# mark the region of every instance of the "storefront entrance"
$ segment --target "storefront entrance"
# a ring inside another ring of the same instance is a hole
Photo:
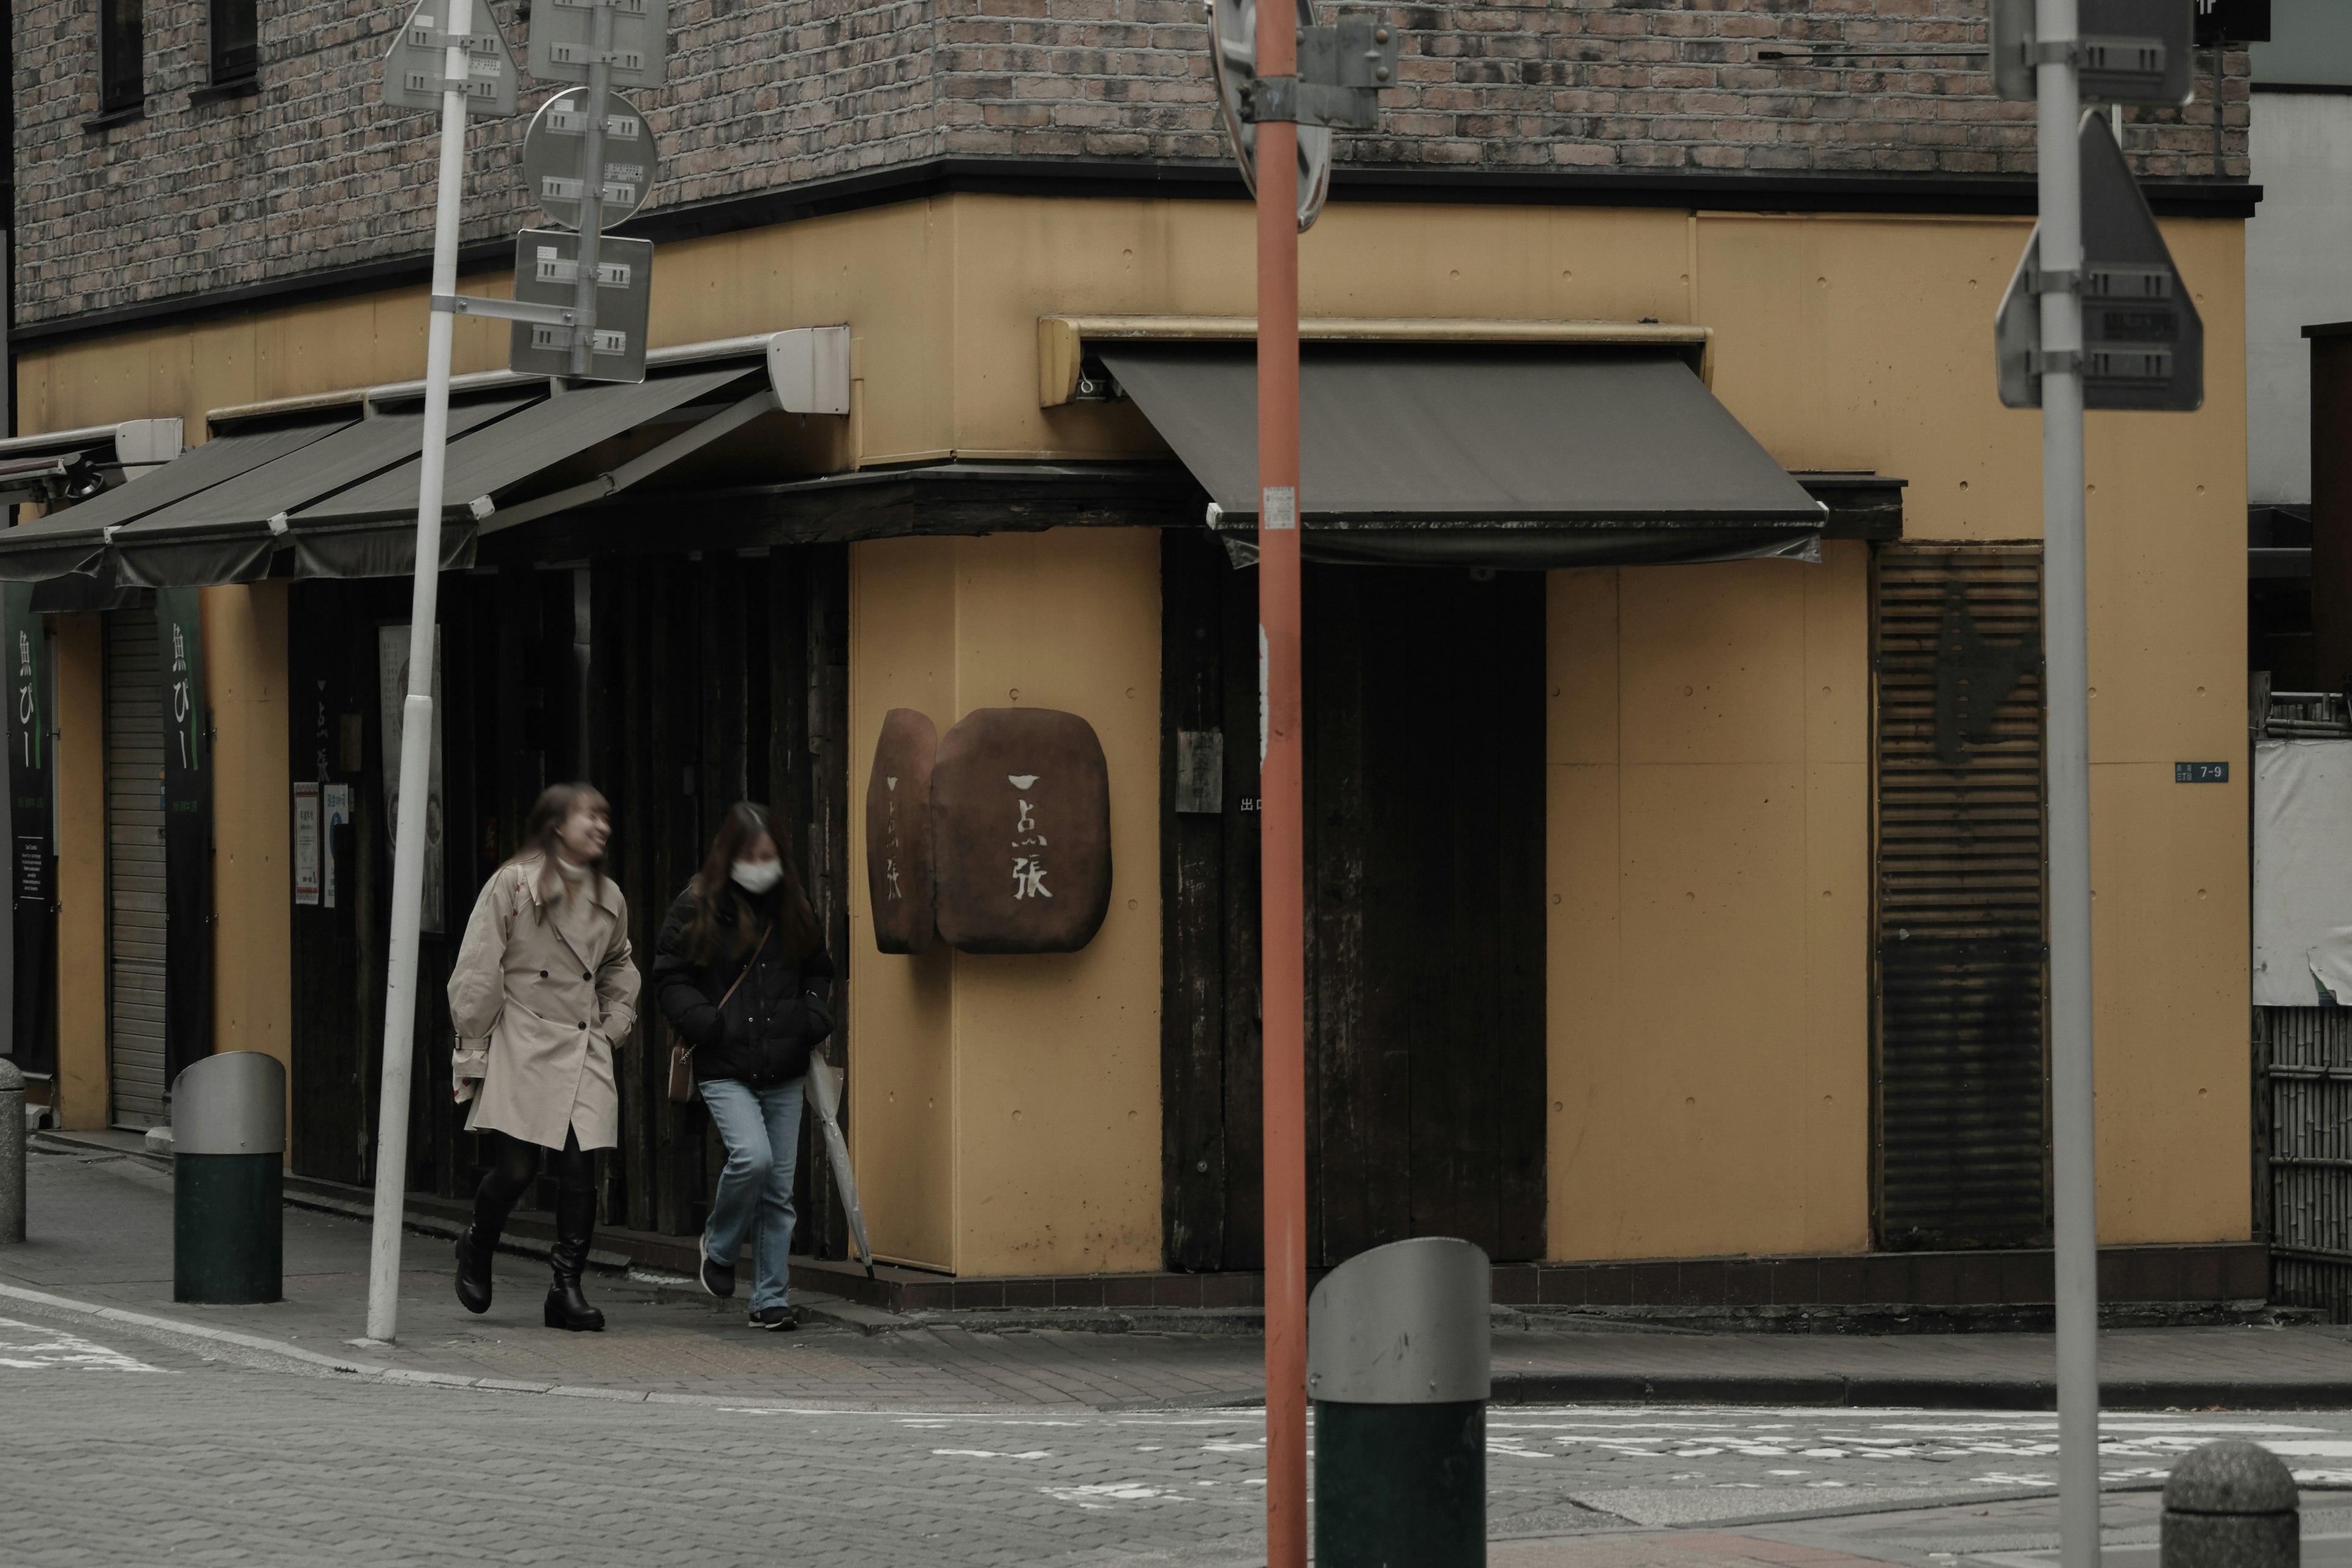
[[[1308,566],[1306,576],[1309,1265],[1326,1268],[1370,1247],[1418,1235],[1463,1236],[1504,1262],[1544,1254],[1544,597],[1542,574],[1444,567]],[[1233,568],[1214,539],[1171,531],[1164,536],[1163,787],[1165,1228],[1168,1266],[1189,1270],[1262,1268],[1255,572]],[[1223,794],[1201,786],[1210,751],[1221,761]]]

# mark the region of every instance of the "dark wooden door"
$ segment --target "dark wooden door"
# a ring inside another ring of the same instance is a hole
[[[1411,1236],[1459,1235],[1505,1260],[1540,1257],[1544,1235],[1543,582],[1538,574],[1350,566],[1309,568],[1306,578],[1309,1260],[1318,1268]],[[1213,542],[1171,533],[1166,563],[1167,836],[1167,1249],[1171,1268],[1261,1268],[1256,771],[1258,734],[1255,572],[1233,571]],[[1221,738],[1225,791],[1219,811],[1177,810],[1174,773],[1213,730]]]

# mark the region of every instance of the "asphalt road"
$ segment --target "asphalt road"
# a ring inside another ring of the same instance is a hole
[[[1262,1421],[1255,1411],[941,1413],[819,1410],[776,1403],[617,1402],[585,1397],[414,1387],[342,1379],[205,1342],[10,1306],[0,1317],[0,1558],[29,1568],[133,1562],[697,1563],[1238,1563],[1257,1560],[1264,1480]],[[1490,1533],[1497,1538],[1619,1536],[1645,1528],[1750,1526],[1922,1568],[1970,1557],[2025,1568],[2048,1548],[2054,1418],[2023,1414],[1584,1408],[1496,1410],[1490,1422]],[[2114,1416],[2105,1455],[2117,1562],[2152,1562],[2155,1487],[2178,1454],[2216,1436],[2249,1436],[2285,1456],[2308,1488],[2314,1563],[2335,1560],[2334,1537],[2352,1529],[2324,1488],[2352,1485],[2352,1413]]]

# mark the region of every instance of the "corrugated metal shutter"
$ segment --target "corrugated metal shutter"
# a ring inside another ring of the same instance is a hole
[[[2041,556],[2038,547],[1888,547],[1875,555],[1877,1036],[1874,1186],[1879,1246],[1893,1249],[2029,1245],[2047,1240],[2043,912],[2044,816],[2040,611]]]
[[[168,1121],[164,1057],[165,949],[165,870],[162,796],[163,726],[156,618],[151,606],[109,612],[106,618],[106,746],[109,925],[109,1035],[112,1120],[116,1125],[143,1129]]]

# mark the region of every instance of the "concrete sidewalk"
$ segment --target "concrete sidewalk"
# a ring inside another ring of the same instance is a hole
[[[45,1297],[282,1347],[309,1367],[334,1362],[383,1373],[635,1399],[686,1397],[878,1408],[973,1409],[1011,1405],[1108,1409],[1252,1404],[1263,1398],[1261,1340],[1213,1314],[1159,1313],[1132,1332],[1102,1332],[1102,1314],[973,1312],[904,1315],[796,1293],[810,1324],[795,1335],[763,1334],[746,1328],[740,1301],[714,1302],[685,1277],[641,1268],[593,1273],[589,1291],[611,1320],[606,1333],[573,1336],[540,1326],[544,1266],[501,1255],[493,1310],[475,1319],[456,1303],[446,1240],[406,1236],[398,1344],[363,1343],[369,1226],[360,1218],[289,1207],[285,1217],[286,1300],[260,1307],[207,1307],[173,1302],[171,1177],[130,1156],[52,1149],[31,1159],[29,1241],[0,1249],[0,1310],[66,1312]],[[1497,1404],[1619,1402],[1910,1406],[2027,1410],[2051,1407],[2052,1339],[2041,1333],[1842,1335],[1698,1332],[1498,1310],[1494,1344]],[[2102,1336],[2109,1408],[2352,1408],[2352,1331],[2307,1326],[2112,1330]]]

